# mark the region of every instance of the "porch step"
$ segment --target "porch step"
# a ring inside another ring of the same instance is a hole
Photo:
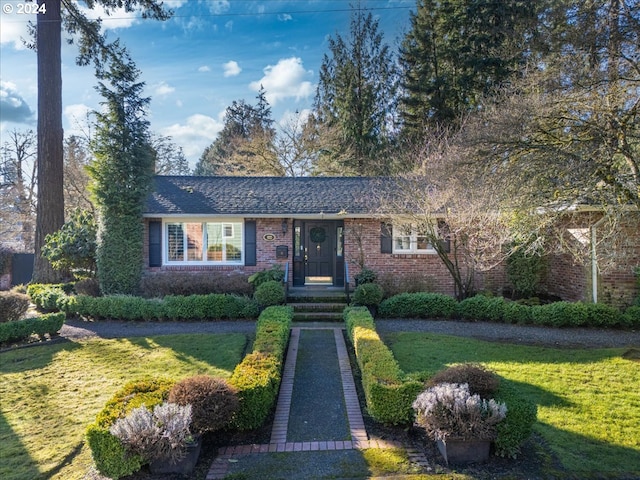
[[[301,322],[319,321],[322,322],[342,322],[342,314],[343,310],[347,304],[347,298],[346,294],[342,288],[328,287],[318,287],[292,288],[288,289],[287,302],[289,306],[293,307],[294,313],[293,320]]]
[[[298,322],[342,322],[343,318],[342,312],[298,312],[294,311],[293,317],[293,321]]]

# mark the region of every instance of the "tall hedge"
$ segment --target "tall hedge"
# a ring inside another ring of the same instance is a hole
[[[97,113],[97,127],[91,147],[95,160],[87,167],[92,179],[91,190],[99,211],[97,257],[98,277],[103,294],[131,294],[137,290],[142,275],[143,237],[142,212],[145,200],[151,188],[154,165],[154,153],[150,143],[149,124],[145,117],[150,99],[141,96],[145,84],[137,80],[141,74],[124,49],[120,53],[119,62],[111,62],[109,70],[103,73],[100,80],[107,80],[111,85],[100,82],[97,89],[103,98],[104,111]]]

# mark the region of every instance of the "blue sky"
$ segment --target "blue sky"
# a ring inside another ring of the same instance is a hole
[[[110,18],[96,10],[88,15],[103,17],[106,34],[112,39],[121,38],[142,73],[141,80],[147,84],[145,94],[151,97],[149,117],[153,133],[172,137],[174,142],[183,148],[192,166],[221,129],[224,110],[234,100],[244,99],[253,104],[260,85],[265,87],[275,121],[282,122],[294,111],[305,112],[313,102],[323,55],[328,52],[327,39],[338,34],[348,37],[350,16],[348,0],[319,1],[239,0],[164,1],[174,10],[176,16],[165,22],[142,20],[138,15],[115,11]],[[36,54],[24,47],[20,37],[27,38],[27,21],[34,16],[16,13],[20,0],[0,0],[2,7],[0,30],[0,143],[5,143],[8,131],[35,129],[37,99]],[[100,97],[94,89],[96,83],[92,67],[75,66],[76,47],[63,44],[63,116],[65,135],[80,134],[87,129],[86,112],[99,108]],[[415,0],[361,0],[361,7],[370,8],[378,20],[386,42],[395,50],[402,35],[409,27],[409,12],[415,8]],[[6,13],[7,4],[13,8],[13,13]]]

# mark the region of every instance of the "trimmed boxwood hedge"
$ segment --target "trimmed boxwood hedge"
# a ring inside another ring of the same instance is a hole
[[[375,326],[372,316],[366,308],[358,307],[348,307],[344,312],[347,334],[355,350],[357,362],[361,371],[362,381],[368,412],[376,421],[387,424],[406,424],[411,421],[413,413],[411,405],[422,388],[422,382],[406,379],[391,351],[382,341],[375,330]]]
[[[458,303],[452,297],[434,293],[404,293],[392,297],[382,302],[378,311],[380,316],[390,318],[450,318],[455,317],[468,321],[479,321],[500,322],[516,324],[531,324],[554,327],[636,328],[640,326],[640,316],[636,307],[630,307],[624,312],[605,304],[598,304],[564,301],[532,306],[498,297],[478,295],[466,299]]]
[[[455,299],[447,295],[435,293],[420,292],[418,293],[404,293],[388,298],[381,303],[378,312],[380,316],[389,317],[413,318],[417,317],[450,318],[456,313],[457,303]]]
[[[139,321],[164,320],[203,320],[226,319],[257,318],[259,309],[257,303],[249,297],[227,294],[216,294],[181,296],[167,296],[162,299],[146,299],[141,297],[125,295],[113,295],[101,297],[94,297],[85,295],[69,296],[63,294],[56,297],[56,305],[58,309],[70,314],[99,320],[108,319]]]
[[[261,426],[268,417],[276,402],[280,384],[285,353],[288,341],[293,312],[292,307],[280,306],[272,306],[265,309],[259,317],[256,328],[256,337],[253,347],[253,352],[245,357],[241,363],[237,365],[230,379],[230,384],[237,388],[240,401],[240,408],[233,423],[235,427],[241,430],[249,430]]]
[[[347,307],[344,312],[347,334],[353,345],[357,361],[361,371],[362,383],[368,411],[375,420],[382,423],[397,424],[410,424],[415,416],[411,405],[424,387],[424,383],[408,377],[400,368],[391,351],[382,341],[375,330],[374,320],[365,308]],[[519,451],[521,445],[531,434],[533,424],[536,420],[537,408],[535,404],[519,394],[509,382],[503,379],[494,398],[507,404],[508,412],[504,421],[499,424],[497,441],[495,442],[497,455],[515,457]]]
[[[235,369],[229,383],[237,388],[240,401],[240,408],[233,423],[234,427],[241,429],[252,429],[262,425],[275,405],[280,384],[282,365],[289,336],[289,331],[293,313],[291,307],[269,307],[263,311],[256,325],[256,336],[253,353],[247,355]],[[91,425],[87,429],[87,440],[98,471],[109,478],[117,479],[138,471],[144,463],[142,457],[127,452],[120,441],[110,433],[109,429],[117,419],[125,416],[134,408],[144,405],[150,408],[167,400],[169,393],[176,381],[170,379],[145,379],[129,383],[109,400]]]
[[[65,315],[63,312],[46,314],[36,317],[4,323],[0,323],[0,343],[20,341],[29,338],[33,333],[42,338],[47,334],[52,335],[58,333],[65,321]]]

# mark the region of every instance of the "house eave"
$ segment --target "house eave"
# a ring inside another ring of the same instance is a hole
[[[221,214],[181,213],[154,213],[148,212],[143,214],[143,218],[182,218],[186,219],[191,218],[240,218],[263,219],[280,219],[285,218],[289,219],[312,220],[323,220],[362,219],[380,218],[378,214],[369,214],[365,213],[359,214],[331,213],[327,212],[311,213],[286,213],[268,214],[252,213],[230,214]]]

